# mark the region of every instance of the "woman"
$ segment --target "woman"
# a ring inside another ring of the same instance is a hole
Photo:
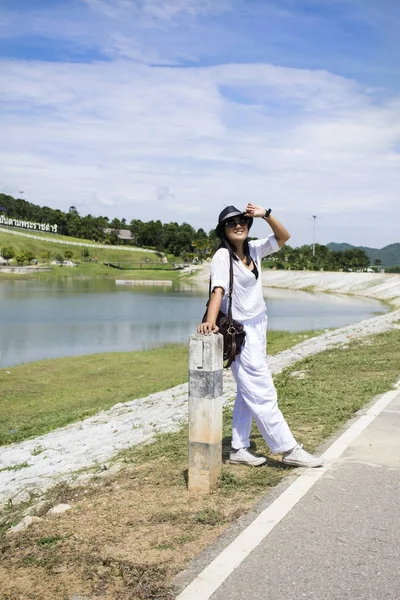
[[[266,361],[266,337],[267,319],[262,291],[261,272],[261,259],[266,256],[275,252],[289,239],[290,235],[283,225],[271,214],[271,209],[267,210],[254,204],[248,203],[245,212],[241,211],[232,206],[226,208],[220,213],[216,233],[221,240],[220,245],[211,262],[211,297],[208,307],[206,321],[198,326],[198,332],[207,335],[218,332],[216,321],[219,310],[227,313],[228,307],[229,275],[230,256],[233,260],[233,275],[232,314],[233,318],[243,324],[246,334],[245,344],[231,366],[237,385],[237,393],[233,413],[233,430],[230,463],[258,466],[266,462],[266,458],[257,456],[249,452],[251,424],[253,417],[260,432],[274,454],[283,453],[282,462],[288,465],[303,467],[322,467],[323,461],[305,451],[295,440],[277,404],[277,394]],[[264,239],[248,241],[248,235],[254,218],[264,219],[270,226],[273,233]]]

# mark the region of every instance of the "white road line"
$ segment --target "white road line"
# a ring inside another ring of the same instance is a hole
[[[389,405],[399,392],[397,388],[385,394],[372,405],[369,410],[350,426],[324,453],[325,467],[306,470],[267,508],[217,557],[177,596],[176,600],[208,600],[226,579],[288,513],[343,453],[348,447],[385,408]]]

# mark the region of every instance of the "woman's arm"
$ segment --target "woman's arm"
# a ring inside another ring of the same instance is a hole
[[[284,243],[288,241],[290,237],[290,233],[286,229],[276,218],[271,215],[267,217],[264,217],[266,208],[249,203],[248,202],[246,209],[245,214],[249,216],[263,218],[270,226],[275,236],[278,243],[279,247],[282,247]]]
[[[218,333],[219,329],[216,325],[216,321],[221,305],[224,292],[223,288],[219,287],[215,287],[213,291],[209,302],[207,314],[206,322],[200,324],[197,329],[198,333],[208,335],[212,333]]]

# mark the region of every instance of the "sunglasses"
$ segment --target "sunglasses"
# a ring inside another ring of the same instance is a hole
[[[225,227],[232,229],[238,225],[243,226],[248,226],[249,222],[249,221],[247,217],[236,217],[234,218],[228,219],[224,224]]]

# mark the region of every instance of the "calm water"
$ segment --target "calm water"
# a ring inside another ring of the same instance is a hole
[[[173,288],[128,288],[116,285],[114,281],[70,281],[46,283],[27,281],[0,282],[0,368],[41,359],[101,352],[134,350],[152,347],[169,342],[186,342],[190,334],[194,332],[204,312],[207,293],[196,290]],[[346,325],[377,314],[387,312],[387,307],[378,301],[325,294],[315,294],[285,290],[265,289],[270,329],[297,331],[307,329],[322,329]]]

